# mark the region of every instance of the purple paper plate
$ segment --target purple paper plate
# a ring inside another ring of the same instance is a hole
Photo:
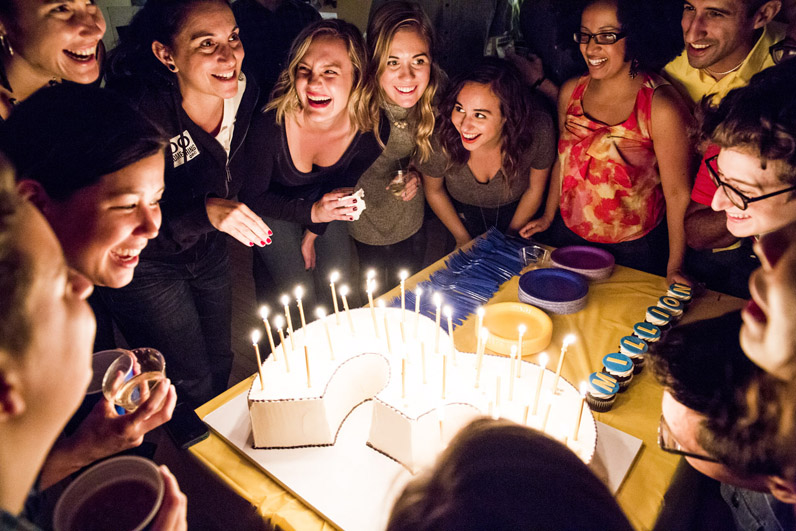
[[[615,262],[614,257],[608,252],[598,248],[586,246],[570,246],[557,249],[551,253],[551,260],[556,264],[564,267],[585,270],[592,270],[610,268],[614,266]]]
[[[580,300],[588,294],[588,282],[584,277],[576,273],[563,269],[550,268],[533,270],[522,275],[519,280],[519,286],[521,290],[531,297],[541,300],[553,302],[564,302]]]

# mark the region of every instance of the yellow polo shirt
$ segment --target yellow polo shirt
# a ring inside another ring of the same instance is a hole
[[[772,22],[765,27],[763,33],[738,70],[724,76],[721,80],[717,81],[703,70],[691,67],[689,63],[686,50],[664,67],[665,74],[681,93],[689,95],[693,103],[698,103],[705,95],[713,94],[713,104],[718,103],[730,90],[747,85],[753,75],[775,64],[769,52],[769,47],[784,38],[786,27],[780,23]]]

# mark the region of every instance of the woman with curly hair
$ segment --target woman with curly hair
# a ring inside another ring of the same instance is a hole
[[[552,119],[542,104],[523,83],[520,73],[510,62],[487,56],[468,73],[456,79],[441,105],[440,143],[447,156],[447,166],[431,164],[423,165],[424,191],[431,207],[455,238],[457,247],[494,226],[501,230],[515,233],[534,216],[540,206],[555,157],[555,131]]]
[[[413,169],[413,162],[424,162],[437,155],[432,151],[431,140],[435,122],[435,109],[433,105],[440,81],[440,72],[433,60],[433,27],[419,5],[413,2],[394,1],[385,4],[374,13],[367,31],[368,63],[365,76],[364,98],[373,121],[373,133],[379,138],[380,131],[388,136],[382,154],[360,178],[355,188],[364,190],[367,207],[359,219],[348,225],[350,234],[354,238],[362,268],[373,269],[386,281],[382,287],[388,288],[397,281],[400,269],[415,271],[421,267],[425,243],[421,229],[425,204],[418,173]],[[404,173],[403,183],[396,183],[392,194],[390,183],[401,169]]]
[[[588,67],[588,74],[564,83],[558,105],[561,138],[559,144],[559,165],[554,174],[546,210],[543,217],[523,227],[521,234],[527,237],[553,226],[547,236],[549,242],[558,245],[587,244],[605,248],[613,253],[618,263],[657,274],[665,274],[670,281],[689,282],[681,270],[685,252],[684,215],[689,199],[689,167],[691,156],[687,131],[690,115],[675,89],[654,72],[677,53],[677,32],[670,37],[660,32],[667,27],[656,18],[650,3],[633,0],[593,0],[586,3],[574,38]],[[560,205],[560,216],[554,215]]]

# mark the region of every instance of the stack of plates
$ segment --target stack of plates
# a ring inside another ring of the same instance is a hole
[[[588,293],[588,281],[583,276],[567,270],[551,268],[534,270],[521,275],[519,282],[519,300],[555,314],[569,314],[577,312],[585,307]]]
[[[607,251],[597,248],[586,246],[569,246],[557,249],[551,253],[551,261],[554,266],[563,269],[576,272],[592,280],[599,280],[608,278],[612,273],[615,263],[614,257]]]

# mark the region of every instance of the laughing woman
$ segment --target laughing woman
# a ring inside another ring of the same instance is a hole
[[[423,165],[425,194],[431,207],[455,238],[457,248],[493,226],[501,230],[515,233],[534,216],[542,203],[545,189],[555,157],[555,131],[551,117],[523,82],[519,71],[507,61],[495,58],[485,58],[469,72],[455,80],[441,106],[440,142],[449,159],[446,167]]]
[[[352,245],[345,222],[352,221],[358,211],[357,200],[352,198],[343,199],[382,151],[373,134],[369,133],[360,106],[363,85],[364,47],[359,30],[351,24],[340,20],[325,20],[309,26],[294,41],[289,56],[289,65],[282,74],[267,108],[253,118],[246,148],[250,180],[240,198],[263,216],[278,236],[271,247],[258,253],[274,282],[273,286],[264,281],[264,276],[255,269],[258,299],[265,299],[302,285],[305,291],[305,304],[314,305],[320,296],[329,290],[318,290],[333,269],[345,273],[352,269]],[[359,297],[356,290],[348,300],[355,305]]]
[[[225,232],[247,246],[270,244],[270,231],[260,218],[234,199],[244,182],[243,156],[239,155],[258,96],[257,88],[240,72],[244,53],[233,14],[226,0],[149,0],[130,25],[129,39],[123,40],[111,58],[109,86],[129,97],[134,106],[158,123],[171,140],[171,149],[167,148],[161,231],[142,253],[133,283],[118,290],[100,290],[129,344],[155,347],[163,353],[169,366],[169,373],[182,397],[197,406],[225,389],[232,365],[231,338],[231,293]]]
[[[105,22],[98,6],[91,2],[81,2],[73,1],[56,3],[39,0],[2,0],[0,4],[0,119],[6,119],[15,105],[49,83],[65,80],[85,84],[95,82],[100,74],[99,52],[102,48],[101,39],[105,32]]]

